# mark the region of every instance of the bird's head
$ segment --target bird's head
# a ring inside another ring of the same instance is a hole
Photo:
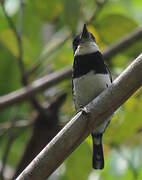
[[[96,43],[95,37],[94,37],[92,33],[87,30],[87,27],[85,23],[82,31],[82,32],[75,37],[73,41],[73,47],[74,55],[79,55],[88,54],[92,52],[99,51],[99,49]]]

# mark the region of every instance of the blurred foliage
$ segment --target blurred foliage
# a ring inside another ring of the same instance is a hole
[[[124,15],[118,14],[110,14],[108,15],[107,15],[101,19],[101,23],[100,23],[97,25],[99,34],[102,40],[107,44],[113,43],[114,42],[122,37],[137,27],[137,23],[132,19]],[[120,23],[123,28],[118,28],[118,22]],[[110,34],[111,32],[115,32],[116,33],[112,33],[110,37]],[[112,25],[113,23],[113,27]]]
[[[25,65],[27,71],[37,64],[37,71],[31,74],[30,79],[34,80],[44,75],[72,64],[73,60],[73,54],[71,45],[73,36],[82,28],[83,22],[91,16],[97,5],[96,1],[92,0],[60,0],[40,0],[27,0],[24,5],[23,28],[22,32],[23,54],[23,58]],[[142,103],[142,90],[139,90],[116,112],[111,123],[104,136],[105,168],[101,171],[94,171],[91,166],[92,164],[92,146],[91,137],[88,137],[71,155],[64,163],[65,168],[62,174],[56,172],[56,178],[60,180],[71,180],[75,179],[82,180],[90,180],[94,179],[99,180],[112,180],[116,179],[127,180],[131,180],[142,179],[142,160],[141,156],[142,128]],[[102,50],[104,49],[138,27],[142,25],[142,0],[108,0],[97,14],[96,18],[88,25],[88,29],[95,35],[97,43]],[[14,34],[10,28],[1,8],[0,9],[0,83],[0,96],[6,94],[22,87],[17,59],[18,53],[17,43]],[[141,52],[142,42],[140,40],[124,51],[120,52],[111,59],[111,68],[112,74],[117,75]],[[16,139],[10,152],[7,164],[15,168],[21,156],[23,150],[31,133],[30,129],[26,130],[23,129]],[[67,122],[75,112],[72,100],[71,79],[58,85],[63,89],[68,92],[68,97],[59,114],[61,121]],[[5,4],[6,9],[16,26],[18,21],[19,3],[18,1],[7,0]],[[14,116],[20,116],[19,121],[25,118],[31,119],[33,110],[27,102],[24,105],[16,106],[18,114],[14,114]],[[0,112],[0,123],[12,121],[12,114],[14,105]],[[7,134],[0,135],[0,159],[4,151],[7,140]]]

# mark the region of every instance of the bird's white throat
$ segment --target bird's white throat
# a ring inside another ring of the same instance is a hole
[[[95,52],[100,51],[100,50],[96,43],[92,41],[88,42],[85,42],[80,44],[76,50],[74,56],[81,55],[89,54]]]

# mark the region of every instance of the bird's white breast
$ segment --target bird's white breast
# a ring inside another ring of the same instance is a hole
[[[111,84],[110,78],[108,74],[96,74],[92,71],[87,74],[78,78],[75,78],[73,81],[73,87],[74,101],[76,110],[77,110],[81,107],[86,105],[97,96],[105,89]],[[94,130],[95,133],[102,133],[104,132],[112,117],[110,117],[95,129]]]
[[[73,90],[75,105],[77,111],[81,106],[85,106],[86,105],[97,96],[106,88],[111,84],[110,79],[108,74],[96,74],[92,71],[78,78],[73,79]]]

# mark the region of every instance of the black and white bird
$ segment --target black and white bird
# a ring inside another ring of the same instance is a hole
[[[99,48],[96,43],[95,38],[92,33],[88,32],[86,25],[84,24],[83,30],[82,33],[78,35],[74,38],[73,43],[74,58],[72,79],[73,89],[73,94],[74,102],[76,110],[77,112],[78,110],[86,105],[96,97],[105,89],[111,85],[112,81],[112,80],[109,69],[108,68],[104,62],[104,60]],[[92,132],[93,146],[93,168],[96,169],[103,169],[104,167],[104,158],[103,153],[102,138],[103,134],[111,119],[110,117]]]

